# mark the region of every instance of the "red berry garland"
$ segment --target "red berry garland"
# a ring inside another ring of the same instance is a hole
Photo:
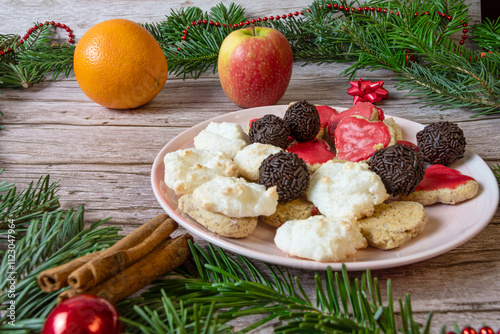
[[[68,33],[68,39],[67,43],[72,45],[75,41],[74,40],[74,36],[71,29],[66,25],[58,22],[52,21],[46,21],[43,23],[35,24],[34,26],[29,29],[23,37],[18,40],[17,45],[24,44],[33,33],[39,29],[44,28],[42,27],[50,25],[56,28],[65,29]],[[0,56],[2,56],[8,53],[13,51],[13,49],[9,47],[10,48],[8,48],[4,50],[0,50]]]
[[[480,332],[476,332],[476,330],[470,327],[464,327],[461,332],[460,334],[495,334],[495,333],[490,327],[484,326],[478,331]],[[451,331],[449,332],[445,333],[447,334],[456,334],[455,332]],[[499,329],[498,334],[500,334],[500,330]]]
[[[329,3],[325,6],[329,9],[333,9],[347,12],[360,12],[365,11],[380,12],[392,14],[399,16],[400,12],[387,11],[389,9],[377,7],[379,8],[364,6],[366,7],[359,7],[356,11],[356,8],[345,7],[336,3]],[[227,27],[232,28],[236,28],[250,25],[251,24],[255,24],[256,22],[277,20],[289,18],[300,15],[304,15],[304,11],[296,12],[281,15],[259,18],[249,21],[230,24]],[[199,20],[196,23],[195,21],[191,22],[192,27],[202,24],[208,24],[226,28],[226,25],[219,22],[212,22],[214,21],[207,22],[207,20]],[[436,15],[451,21],[453,17],[445,13],[435,12]],[[462,39],[458,42],[462,46],[467,38],[467,29],[463,29],[463,34]],[[189,26],[186,26],[186,28],[183,32],[182,41],[187,40],[187,37]],[[431,15],[430,11],[419,13],[418,12],[414,14],[415,17],[427,15]],[[463,23],[463,28],[467,27],[467,23]],[[306,9],[308,13],[312,13],[310,9]],[[180,46],[176,50],[181,51]]]

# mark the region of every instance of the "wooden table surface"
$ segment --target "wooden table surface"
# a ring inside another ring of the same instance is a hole
[[[64,208],[85,204],[87,222],[112,216],[110,224],[122,226],[126,234],[163,210],[153,195],[150,179],[152,162],[162,147],[179,133],[205,120],[240,109],[225,96],[216,75],[206,74],[197,80],[185,80],[170,75],[164,88],[152,102],[135,110],[127,111],[110,110],[91,101],[84,95],[73,77],[55,82],[48,80],[27,89],[4,89],[0,101],[0,110],[4,115],[0,120],[5,129],[1,131],[0,162],[5,170],[0,177],[16,183],[21,190],[31,181],[47,174],[54,180],[60,180],[60,194]],[[478,329],[485,323],[497,331],[500,327],[500,210],[496,214],[484,230],[467,243],[442,255],[422,262],[395,268],[373,271],[373,276],[383,280],[391,278],[395,297],[403,297],[407,291],[412,295],[413,311],[422,322],[430,309],[434,311],[433,329],[436,333],[443,325],[452,326],[455,321],[461,327],[469,325]],[[469,147],[490,165],[500,163],[500,114],[473,118],[473,111],[466,109],[453,109],[442,111],[436,108],[421,108],[415,99],[405,96],[407,92],[394,90],[394,75],[391,71],[359,72],[359,77],[368,80],[384,80],[390,97],[377,105],[387,114],[426,124],[436,121],[444,120],[456,122],[464,130]],[[84,1],[60,8],[44,2],[27,5],[22,0],[0,5],[1,12],[6,19],[0,26],[0,32],[21,34],[31,26],[31,22],[57,19],[73,28],[78,39],[84,31],[97,22],[114,17],[125,17],[139,22],[160,21],[169,11],[168,7],[155,12],[150,9],[161,2],[150,1],[137,7],[131,5],[132,1],[114,1],[109,13],[92,16],[92,8],[98,8],[98,2]],[[314,103],[348,108],[352,105],[352,99],[346,92],[350,82],[340,74],[348,65],[342,64],[305,65],[296,62],[288,90],[278,104],[285,104],[302,98]],[[256,16],[283,12],[304,7],[308,4],[289,1],[266,12],[265,1],[258,1],[252,13]],[[313,272],[291,268],[291,275],[299,277],[308,292],[313,292]],[[20,8],[25,10],[21,25],[11,17]],[[75,14],[75,9],[91,7],[80,16]],[[168,4],[172,9],[184,5],[179,2]],[[206,244],[203,240],[196,237],[197,243]],[[270,332],[271,328],[263,328],[262,333]],[[150,12],[140,15],[141,10]],[[121,3],[129,5],[120,8]]]

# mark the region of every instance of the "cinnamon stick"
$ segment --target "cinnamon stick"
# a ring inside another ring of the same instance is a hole
[[[98,256],[101,257],[105,257],[116,252],[133,247],[140,243],[155,231],[158,226],[169,217],[165,214],[161,214],[147,222],[131,233],[123,238],[111,247],[105,250],[89,254],[57,267],[49,269],[40,273],[38,277],[38,284],[44,292],[56,291],[67,285],[68,276],[74,271]]]
[[[172,218],[167,218],[146,238],[140,243],[130,248],[115,252],[108,255],[104,254],[93,259],[71,273],[68,277],[68,284],[73,288],[80,291],[84,291],[118,273],[142,258],[158,246],[163,241],[168,238],[171,233],[179,226]]]
[[[81,291],[71,288],[59,294],[57,302],[59,303],[66,299],[82,293],[96,295],[104,298],[113,303],[117,303],[136,292],[163,275],[173,270],[179,266],[190,257],[190,252],[188,244],[188,240],[193,240],[189,234],[185,234],[173,239],[165,240],[151,252],[138,261],[121,272],[99,284],[85,291]]]

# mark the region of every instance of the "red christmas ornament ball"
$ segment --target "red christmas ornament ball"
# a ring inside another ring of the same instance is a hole
[[[116,334],[121,333],[123,328],[119,320],[119,312],[113,304],[103,298],[92,295],[80,295],[67,299],[53,309],[49,315],[44,325],[42,334]]]

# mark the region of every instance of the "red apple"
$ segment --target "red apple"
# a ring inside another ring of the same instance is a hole
[[[248,108],[275,104],[284,94],[291,78],[293,63],[293,56],[291,48],[287,40],[282,33],[275,29],[264,27],[250,27],[234,31],[225,38],[220,48],[218,59],[218,73],[223,90],[229,99],[236,104],[244,108]]]
[[[44,325],[42,334],[116,334],[121,333],[123,327],[119,321],[119,314],[115,306],[104,298],[92,295],[77,295],[77,296],[67,299],[53,309],[49,315]]]

